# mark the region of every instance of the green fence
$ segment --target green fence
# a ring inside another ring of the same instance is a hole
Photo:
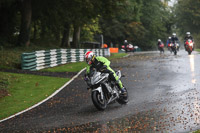
[[[109,49],[53,49],[51,50],[45,50],[37,51],[29,53],[23,53],[21,57],[21,66],[23,70],[39,70],[44,68],[53,67],[61,64],[65,64],[71,62],[75,62],[84,61],[84,54],[88,51],[92,51],[98,56],[110,56],[110,52]]]

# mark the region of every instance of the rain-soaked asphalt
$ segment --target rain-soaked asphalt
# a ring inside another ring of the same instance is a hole
[[[16,117],[0,123],[0,132],[46,132],[50,131],[67,132],[93,132],[97,131],[102,132],[123,132],[121,131],[128,132],[136,131],[145,132],[188,132],[200,129],[200,58],[200,53],[194,52],[189,56],[185,51],[181,50],[176,57],[167,51],[163,54],[160,55],[159,52],[137,53],[131,54],[131,56],[121,59],[112,60],[112,68],[121,70],[126,76],[122,81],[127,88],[129,93],[129,103],[123,106],[116,103],[109,105],[105,111],[98,111],[93,105],[90,96],[90,92],[85,88],[87,87],[83,80],[83,74],[73,81],[70,85],[65,88],[57,95],[45,103],[23,114]]]

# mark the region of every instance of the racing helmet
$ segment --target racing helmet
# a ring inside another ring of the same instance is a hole
[[[85,53],[85,60],[88,65],[92,64],[93,59],[94,61],[95,56],[93,52],[91,51],[89,51]]]
[[[168,39],[171,39],[171,37],[168,37]]]
[[[172,36],[175,37],[176,35],[176,33],[173,33]]]
[[[190,36],[190,32],[188,32],[185,34],[189,37]]]
[[[158,39],[158,42],[161,42],[161,39]]]

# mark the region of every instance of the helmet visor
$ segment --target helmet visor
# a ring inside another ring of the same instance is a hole
[[[86,63],[90,65],[92,63],[90,58],[86,58]]]

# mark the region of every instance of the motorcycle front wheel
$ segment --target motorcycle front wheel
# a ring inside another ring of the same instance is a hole
[[[174,54],[175,55],[177,55],[177,51],[175,49]]]
[[[189,49],[188,54],[188,55],[192,55],[190,54],[192,53]]]
[[[192,48],[188,47],[187,49],[188,53],[188,55],[191,55],[192,51]]]
[[[103,99],[101,98],[101,94],[97,91],[93,91],[91,97],[92,97],[92,101],[95,107],[99,110],[105,110],[107,105],[106,100],[103,94]]]

